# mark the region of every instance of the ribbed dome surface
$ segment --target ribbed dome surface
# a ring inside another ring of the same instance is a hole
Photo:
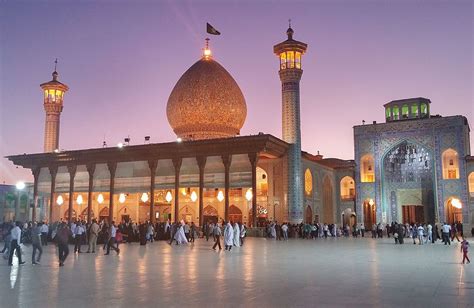
[[[192,140],[231,137],[239,134],[245,120],[247,111],[245,100],[239,87],[231,75],[217,62],[212,59],[203,58],[190,67],[180,78],[170,94],[167,105],[167,115],[169,123],[176,135],[184,140]]]

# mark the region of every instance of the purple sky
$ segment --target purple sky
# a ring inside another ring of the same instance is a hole
[[[287,20],[291,17],[296,39],[308,43],[308,51],[302,60],[304,72],[301,84],[301,97],[303,150],[313,153],[320,151],[325,157],[354,158],[352,126],[360,124],[362,120],[384,122],[383,104],[391,100],[420,96],[432,99],[432,114],[467,116],[470,123],[474,123],[473,76],[473,5],[471,1],[298,1],[234,1],[140,1],[97,1],[7,1],[0,4],[1,65],[0,70],[0,157],[13,154],[43,152],[44,116],[40,83],[51,80],[54,58],[59,58],[59,80],[69,85],[61,118],[60,148],[65,150],[100,147],[104,137],[109,145],[115,145],[129,135],[133,144],[142,144],[144,135],[151,135],[151,142],[164,142],[176,139],[166,119],[166,103],[171,90],[181,75],[200,57],[205,37],[205,22],[209,22],[222,32],[222,36],[210,38],[214,56],[233,76],[241,87],[247,102],[248,116],[241,135],[263,132],[281,137],[281,98],[277,59],[272,52],[272,46],[286,38]],[[0,158],[0,182],[13,183],[20,179],[31,180],[29,171],[15,168],[8,160]]]

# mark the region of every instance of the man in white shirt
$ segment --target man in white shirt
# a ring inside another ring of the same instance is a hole
[[[21,239],[21,230],[19,226],[22,225],[18,222],[16,222],[16,226],[11,230],[11,245],[8,263],[9,266],[12,266],[13,256],[16,251],[19,261],[19,265],[26,263],[22,261],[22,255],[20,247]]]
[[[105,255],[109,255],[110,254],[110,250],[111,248],[117,252],[117,256],[120,252],[120,249],[116,247],[116,241],[115,236],[116,238],[117,227],[115,226],[115,222],[112,222],[111,226],[109,231],[110,237],[107,244],[107,250]]]
[[[286,223],[284,223],[281,227],[283,234],[283,236],[284,240],[288,240],[288,227]]]
[[[418,235],[419,245],[422,245],[423,244],[424,230],[424,229],[421,223],[420,223],[417,229],[418,231]]]
[[[83,226],[81,222],[80,222],[75,226],[77,227],[73,230],[74,236],[74,243],[75,241],[74,253],[79,252],[77,253],[81,253],[81,247],[83,239],[83,236],[85,232],[85,228]]]
[[[49,227],[47,223],[45,222],[41,225],[40,229],[41,235],[41,241],[43,246],[47,246],[48,239]]]
[[[450,246],[450,237],[449,235],[451,230],[451,226],[449,224],[445,223],[444,223],[442,227],[442,235],[443,241],[445,245],[449,244]]]
[[[433,241],[431,240],[433,239],[432,234],[432,225],[428,223],[427,228],[427,236],[425,242],[426,244],[429,240],[432,244]]]

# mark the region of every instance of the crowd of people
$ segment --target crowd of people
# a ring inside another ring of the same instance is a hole
[[[21,244],[31,244],[32,248],[31,262],[35,265],[40,263],[43,252],[43,246],[47,246],[49,242],[55,242],[57,246],[59,266],[63,266],[65,261],[69,254],[69,246],[74,244],[74,253],[83,253],[83,246],[87,247],[86,253],[98,253],[97,245],[103,245],[104,254],[109,255],[111,249],[120,254],[119,244],[138,242],[143,246],[158,240],[166,241],[170,244],[183,245],[194,243],[196,238],[205,238],[206,242],[211,238],[214,243],[212,249],[222,249],[221,242],[222,236],[225,251],[230,251],[234,247],[239,247],[243,245],[247,232],[247,227],[245,223],[227,221],[217,222],[206,222],[201,229],[193,223],[183,221],[172,223],[170,221],[153,223],[149,221],[137,224],[131,221],[124,221],[117,225],[104,220],[98,223],[94,218],[90,223],[83,221],[75,221],[70,224],[62,221],[51,224],[44,222],[31,222],[27,223],[11,222],[0,224],[0,229],[4,244],[4,248],[0,251],[11,266],[15,253],[19,260],[19,264],[24,264],[22,257]],[[369,231],[372,238],[394,237],[395,244],[403,244],[405,239],[420,245],[431,243],[441,240],[445,245],[450,245],[454,239],[461,243],[461,251],[465,260],[469,263],[468,252],[469,243],[465,240],[462,223],[458,222],[451,224],[421,224],[413,223],[399,224],[395,222],[385,225],[381,223],[374,224],[367,230],[363,224],[346,225],[339,227],[335,224],[305,223],[298,224],[280,223],[276,221],[266,221],[261,223],[261,228],[268,239],[286,240],[290,238],[313,239],[333,237],[365,237]],[[470,231],[474,237],[474,228]]]

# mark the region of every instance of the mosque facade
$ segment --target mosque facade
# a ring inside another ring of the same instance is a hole
[[[286,221],[291,223],[310,222],[345,224],[401,221],[406,217],[440,221],[452,216],[469,224],[474,190],[474,163],[469,151],[469,129],[466,118],[459,116],[442,118],[429,116],[429,101],[420,99],[404,103],[389,104],[386,124],[354,126],[355,160],[344,160],[314,155],[301,150],[300,97],[299,82],[303,75],[302,60],[308,45],[293,39],[294,31],[289,27],[286,40],[273,47],[279,61],[279,75],[282,85],[282,138],[262,133],[246,136],[239,135],[247,114],[247,107],[243,93],[229,72],[214,59],[209,48],[205,48],[202,57],[183,74],[171,92],[166,111],[169,122],[178,139],[173,142],[64,151],[59,151],[59,119],[68,86],[58,81],[58,72],[53,72],[53,81],[42,84],[46,117],[44,153],[17,155],[7,157],[16,165],[31,169],[34,177],[29,213],[3,208],[3,219],[61,220],[96,219],[146,221],[183,220],[201,225],[205,222],[225,220],[242,221],[253,228],[268,220]],[[445,159],[458,167],[453,180],[444,179],[444,172],[453,177],[451,168],[443,169]],[[456,207],[461,204],[462,211],[446,212],[454,199]],[[421,153],[425,156],[415,163],[409,159]],[[405,105],[409,106],[407,119]],[[415,117],[414,103],[418,106]]]

